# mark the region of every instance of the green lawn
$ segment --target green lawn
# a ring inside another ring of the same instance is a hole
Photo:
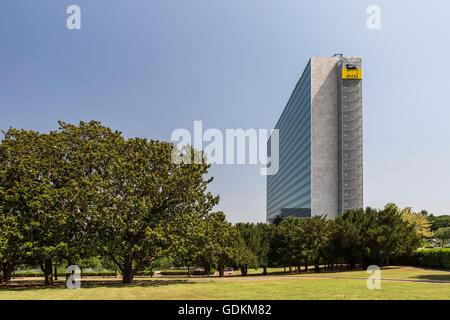
[[[148,280],[144,283],[129,285],[118,284],[112,278],[109,285],[88,286],[84,285],[81,289],[71,290],[60,287],[44,288],[17,288],[0,289],[0,299],[103,299],[450,299],[450,283],[429,283],[382,281],[380,290],[369,290],[366,286],[367,275],[364,270],[355,272],[305,274],[280,278],[274,275],[270,275],[266,277],[233,277],[217,280],[213,278],[188,280],[184,278]],[[450,272],[430,270],[406,267],[393,267],[382,270],[382,278],[411,280],[450,281]],[[317,279],[316,276],[325,277],[340,277],[331,279],[323,278]],[[341,277],[361,278],[362,279],[343,279]]]

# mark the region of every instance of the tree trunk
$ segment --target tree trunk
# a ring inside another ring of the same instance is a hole
[[[189,266],[187,267],[188,273],[188,277],[190,277],[190,267]]]
[[[316,273],[320,272],[320,261],[318,257],[315,261],[314,265],[315,269],[315,272],[318,272]]]
[[[224,277],[224,268],[225,267],[221,266],[219,268],[219,277]]]
[[[267,275],[267,268],[265,265],[263,268],[263,275]]]
[[[353,260],[351,260],[349,266],[350,270],[356,269],[355,268],[355,261]]]
[[[127,284],[129,284],[133,282],[134,275],[134,271],[132,265],[132,259],[126,259],[123,266],[123,276],[122,283]]]
[[[45,285],[49,285],[53,283],[52,270],[52,260],[50,259],[45,259],[44,264],[44,269]]]
[[[305,272],[308,272],[308,261],[309,260],[305,259]]]
[[[57,267],[56,263],[54,266],[54,277],[55,281],[58,280]]]
[[[11,279],[11,275],[14,268],[14,266],[12,262],[7,262],[2,264],[3,277],[3,281],[6,283],[10,281]]]

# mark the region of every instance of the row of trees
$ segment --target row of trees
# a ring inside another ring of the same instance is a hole
[[[284,219],[279,218],[275,220],[273,225],[257,224],[240,224],[236,226],[240,231],[250,255],[246,254],[248,264],[244,266],[243,275],[248,266],[265,268],[269,265],[275,266],[294,267],[299,271],[303,267],[307,271],[309,266],[314,266],[315,270],[319,272],[319,266],[323,265],[328,268],[342,268],[345,263],[351,270],[358,264],[365,266],[372,264],[383,265],[388,265],[391,258],[408,255],[422,245],[424,237],[429,234],[429,224],[423,215],[414,213],[408,208],[401,210],[393,204],[388,204],[383,210],[370,209],[351,210],[331,221],[322,216],[316,216],[306,219],[302,219],[291,217]]]
[[[227,222],[223,213],[211,211],[220,199],[207,191],[207,186],[213,179],[206,177],[209,167],[205,161],[184,164],[172,162],[174,146],[170,143],[136,138],[127,140],[119,133],[94,121],[75,125],[59,122],[60,130],[44,133],[24,130],[8,129],[0,145],[0,260],[2,281],[9,281],[12,272],[19,265],[39,265],[44,272],[46,285],[52,282],[56,266],[79,264],[99,257],[122,272],[124,283],[130,283],[138,271],[154,267],[164,257],[170,257],[178,264],[189,268],[200,266],[207,272],[217,268],[222,276],[225,267],[238,267],[245,276],[249,268],[263,267],[265,273],[269,265],[294,267],[314,265],[317,270],[320,264],[330,266],[346,263],[352,268],[357,264],[388,264],[390,257],[406,254],[419,246],[421,239],[428,231],[428,223],[424,215],[412,213],[410,209],[400,210],[394,205],[388,205],[382,210],[371,209],[351,211],[333,220],[315,216],[310,219],[276,219],[272,225],[240,223],[235,225]],[[199,159],[199,153],[191,148],[177,151],[180,156],[188,154]]]

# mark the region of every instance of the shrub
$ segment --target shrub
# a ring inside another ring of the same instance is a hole
[[[418,265],[433,268],[450,269],[450,249],[423,249],[425,250],[420,250],[416,252]]]
[[[435,249],[425,249],[419,250],[415,252],[410,255],[401,257],[395,262],[402,265],[406,265],[430,268],[445,269],[450,269],[450,249],[446,248],[437,248]]]
[[[108,276],[117,276],[117,272],[105,271],[98,271],[96,272],[82,272],[82,276],[100,276],[104,277]],[[29,271],[25,272],[16,272],[15,275],[17,277],[44,277],[44,273],[42,272],[32,272]],[[58,272],[58,277],[65,277],[67,273],[62,272]]]
[[[138,276],[153,276],[154,274],[154,272],[152,271],[139,271],[135,274]]]
[[[187,270],[164,270],[159,273],[162,275],[188,275],[188,274]],[[200,271],[195,270],[191,271],[191,275],[213,275],[215,272],[215,270],[212,270],[208,273],[204,271]]]

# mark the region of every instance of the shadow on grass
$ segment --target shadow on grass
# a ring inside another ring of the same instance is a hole
[[[136,280],[131,284],[123,284],[120,279],[116,281],[114,280],[104,281],[100,280],[85,280],[81,282],[81,288],[86,289],[92,289],[100,287],[118,288],[135,287],[156,287],[168,285],[179,284],[196,284],[193,282],[189,282],[186,280]],[[59,281],[51,285],[46,286],[40,281],[28,281],[26,282],[12,282],[5,285],[0,286],[0,291],[4,290],[13,291],[27,291],[31,290],[52,289],[66,289],[66,283],[62,281]]]
[[[431,274],[429,275],[422,275],[414,276],[414,278],[422,280],[441,281],[445,281],[450,282],[450,274],[444,275],[446,274]]]

